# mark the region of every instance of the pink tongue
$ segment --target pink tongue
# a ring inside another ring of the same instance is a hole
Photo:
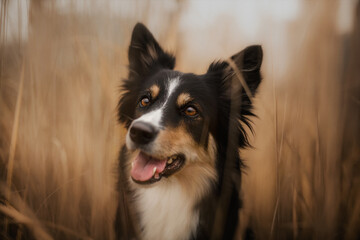
[[[166,158],[165,160],[161,160],[150,157],[140,152],[136,158],[134,160],[133,165],[131,170],[131,174],[132,178],[138,181],[146,181],[152,178],[154,169],[156,166],[156,173],[160,173],[165,169],[166,165]]]

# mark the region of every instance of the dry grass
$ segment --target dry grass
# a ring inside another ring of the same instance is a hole
[[[64,11],[52,1],[1,1],[0,95],[0,178],[3,183],[2,194],[8,205],[0,205],[0,213],[8,216],[9,232],[15,221],[31,229],[36,239],[114,239],[113,222],[116,204],[115,184],[116,178],[116,160],[122,131],[116,122],[116,108],[121,78],[126,77],[126,56],[131,30],[137,20],[148,24],[163,45],[178,54],[178,70],[203,72],[213,57],[225,58],[251,43],[262,43],[265,54],[263,69],[264,80],[254,104],[259,118],[254,119],[255,135],[252,141],[254,148],[241,151],[248,167],[242,183],[245,206],[241,213],[241,233],[246,222],[251,224],[259,239],[357,239],[360,235],[360,151],[359,70],[357,66],[360,57],[359,30],[351,35],[340,35],[336,27],[337,2],[302,2],[300,15],[288,22],[259,16],[261,26],[256,38],[247,37],[243,30],[237,31],[232,16],[223,16],[200,33],[189,26],[181,28],[181,21],[188,16],[188,2],[172,1],[171,6],[163,5],[155,1],[123,3],[117,7],[128,8],[127,14],[109,14],[94,7],[83,12],[76,10],[76,1],[70,1],[71,9]],[[26,41],[20,41],[21,31],[10,41],[8,28],[11,24],[8,12],[11,4],[29,7],[29,33]],[[6,235],[5,226],[2,222],[0,237]],[[196,44],[206,45],[206,49],[196,46],[197,52],[193,52]],[[24,233],[21,229],[16,232],[19,240]]]

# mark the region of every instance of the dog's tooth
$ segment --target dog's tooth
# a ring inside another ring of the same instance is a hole
[[[155,175],[157,168],[158,167],[154,167],[153,172],[153,177]]]
[[[167,163],[170,164],[173,162],[173,158],[172,157],[168,159]]]
[[[134,162],[131,162],[131,166],[133,169],[134,166]]]

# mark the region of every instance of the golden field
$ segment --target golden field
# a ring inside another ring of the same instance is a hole
[[[247,225],[251,225],[258,239],[359,239],[360,233],[360,2],[353,0],[335,1],[205,1],[155,0],[149,1],[1,0],[0,63],[0,185],[0,238],[6,239],[10,233],[18,239],[26,238],[25,226],[36,239],[114,239],[113,225],[116,203],[117,156],[124,131],[117,123],[116,107],[120,92],[121,81],[127,76],[127,51],[133,26],[140,21],[147,25],[163,47],[177,56],[176,70],[201,74],[214,59],[224,59],[252,44],[261,44],[264,50],[263,81],[254,102],[257,118],[253,118],[255,135],[251,135],[252,148],[241,150],[241,155],[247,167],[244,171],[242,187],[244,202],[238,234],[239,238]]]

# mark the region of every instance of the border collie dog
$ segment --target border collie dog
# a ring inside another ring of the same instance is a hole
[[[238,213],[241,203],[239,196],[240,177],[242,163],[239,157],[239,148],[246,147],[248,142],[244,126],[251,128],[249,116],[253,116],[250,96],[254,95],[261,80],[260,71],[262,60],[262,48],[258,46],[249,46],[226,61],[218,61],[211,64],[205,74],[199,75],[174,71],[175,57],[163,50],[148,29],[140,22],[134,28],[128,53],[129,63],[129,74],[122,86],[123,91],[118,107],[119,120],[126,128],[125,144],[121,149],[119,159],[119,205],[115,225],[118,239],[170,240],[185,239],[232,239],[238,224]]]

